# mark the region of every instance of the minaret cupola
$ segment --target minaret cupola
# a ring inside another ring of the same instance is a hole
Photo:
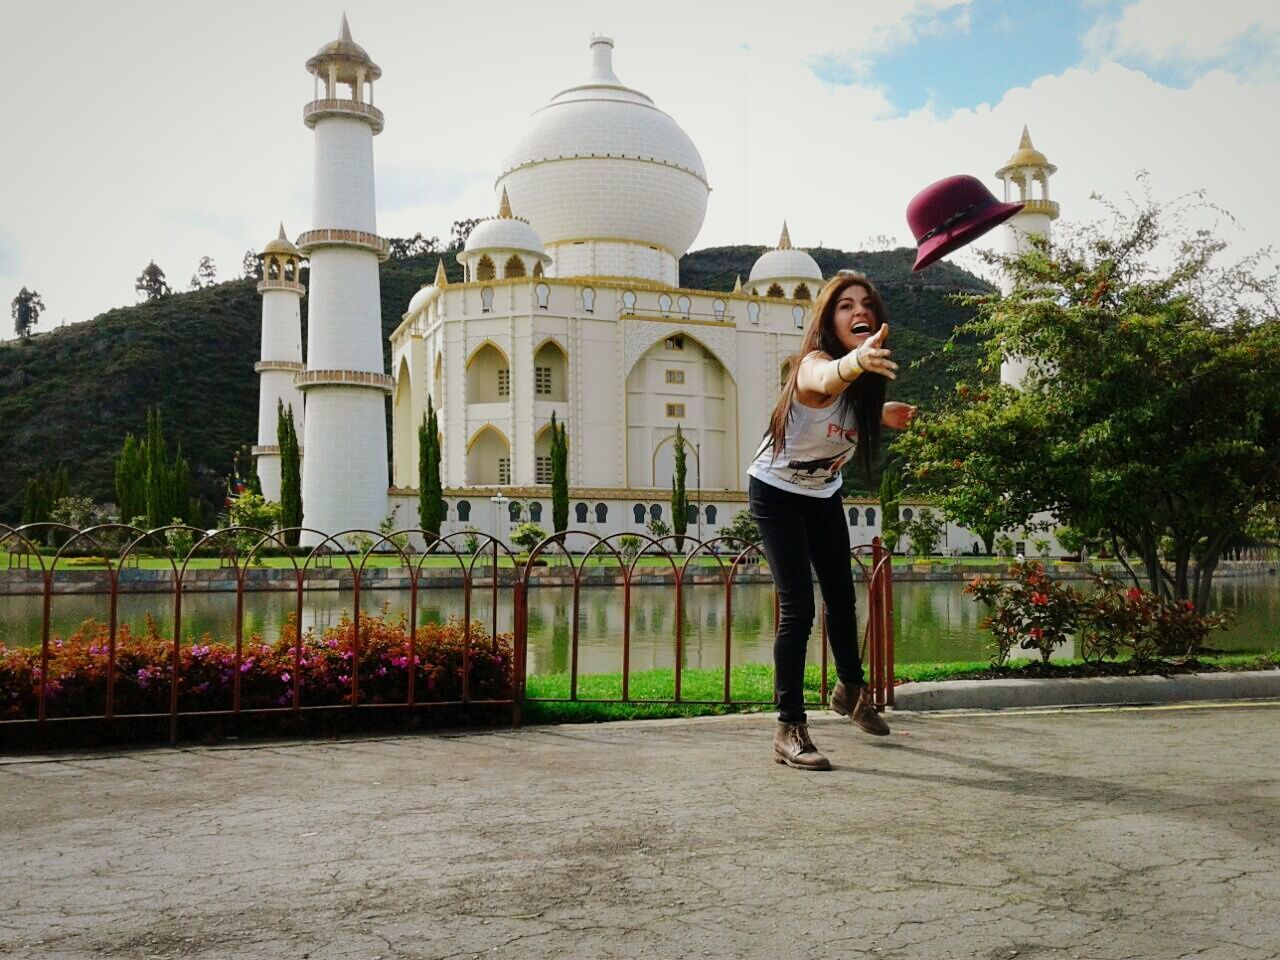
[[[339,38],[321,47],[317,53],[306,62],[306,69],[314,76],[314,100],[304,108],[304,120],[312,128],[320,116],[338,113],[358,116],[370,123],[375,134],[383,129],[383,115],[373,104],[373,84],[381,75],[381,70],[362,47],[354,41],[344,12],[341,22]]]
[[[995,174],[1004,184],[1004,202],[1022,202],[1026,204],[1021,214],[1041,214],[1054,221],[1059,215],[1058,204],[1049,198],[1049,178],[1058,170],[1032,143],[1028,129],[1024,124],[1018,148],[1007,162]]]

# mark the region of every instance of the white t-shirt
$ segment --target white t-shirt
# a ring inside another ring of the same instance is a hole
[[[843,396],[829,407],[818,409],[806,406],[793,399],[785,433],[785,445],[782,451],[774,451],[767,432],[748,471],[750,476],[777,488],[812,497],[830,497],[842,487],[841,471],[856,446],[857,434],[852,408],[847,414],[848,422],[843,421],[845,402]]]

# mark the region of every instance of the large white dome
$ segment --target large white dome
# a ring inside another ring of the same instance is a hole
[[[504,158],[497,185],[507,190],[513,207],[529,220],[539,236],[548,245],[569,240],[621,240],[656,245],[677,258],[687,251],[701,227],[710,190],[702,160],[692,141],[669,115],[658,109],[649,97],[622,84],[611,70],[612,39],[598,37],[592,41],[593,70],[586,82],[557,94],[550,103],[533,114],[529,128]]]

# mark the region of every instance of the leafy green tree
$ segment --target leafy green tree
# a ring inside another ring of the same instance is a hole
[[[419,522],[422,529],[438,537],[445,514],[445,507],[440,473],[441,459],[439,440],[438,417],[429,395],[427,401],[427,410],[419,429]]]
[[[1091,227],[1052,244],[1041,241],[1022,257],[991,257],[1009,272],[1015,286],[1009,297],[977,296],[978,318],[965,326],[984,339],[988,371],[1006,355],[1024,357],[1032,367],[1021,388],[959,386],[949,403],[927,415],[898,442],[908,449],[914,479],[937,496],[947,513],[969,526],[1044,528],[1047,516],[1107,543],[1115,554],[1136,556],[1153,593],[1206,609],[1212,578],[1225,546],[1241,533],[1257,504],[1280,498],[1280,316],[1277,312],[1276,278],[1259,255],[1223,268],[1216,265],[1225,244],[1208,231],[1189,233],[1177,225],[1187,206],[1147,203],[1129,212],[1111,208],[1112,228]],[[1164,538],[1170,539],[1169,564],[1160,555]]]
[[[905,525],[905,532],[910,541],[912,552],[919,557],[926,557],[935,553],[942,538],[945,527],[943,519],[927,507],[919,510],[913,519]]]
[[[216,276],[217,272],[215,263],[210,256],[201,256],[196,272],[195,277],[200,288],[204,288],[213,286],[217,283]]]
[[[152,259],[136,280],[135,287],[141,301],[157,300],[170,295],[172,291],[167,282],[163,271]]]
[[[672,515],[672,527],[676,537],[676,551],[683,552],[684,547],[684,535],[687,529],[688,502],[686,488],[686,474],[687,470],[685,444],[680,425],[677,424],[676,431],[671,501]]]
[[[553,525],[557,533],[567,530],[569,514],[569,496],[567,476],[567,434],[565,424],[558,425],[553,410],[551,427],[552,507]]]
[[[734,537],[752,544],[758,544],[761,539],[758,527],[748,510],[740,510],[734,515],[729,524],[725,525],[721,532],[724,537]]]
[[[63,466],[53,470],[40,472],[28,480],[22,515],[22,524],[50,522],[56,504],[69,495],[67,469]]]
[[[250,249],[245,252],[242,262],[242,270],[245,279],[256,280],[262,280],[262,265],[261,260],[256,251]]]
[[[11,313],[14,323],[14,330],[18,337],[24,340],[29,338],[31,329],[37,325],[40,315],[46,309],[39,292],[29,290],[24,286],[15,297],[11,303]]]
[[[280,490],[280,526],[287,532],[282,536],[287,546],[297,547],[300,537],[300,531],[296,529],[302,525],[303,515],[303,504],[301,492],[301,455],[292,406],[285,407],[282,400],[278,400],[277,439],[280,452],[281,485]],[[251,485],[251,490],[261,495],[261,489],[254,490]]]
[[[518,526],[516,530],[511,536],[511,541],[526,552],[530,552],[533,548],[547,536],[546,531],[537,524],[530,522],[524,522]]]
[[[93,526],[97,519],[98,512],[93,500],[87,497],[73,496],[67,495],[57,499],[50,513],[50,519],[58,523],[62,523],[80,530]]]
[[[115,464],[115,494],[121,522],[129,523],[132,518],[146,514],[146,461],[145,444],[139,441],[132,433],[127,433],[124,444]]]
[[[169,523],[173,517],[185,517],[192,513],[191,482],[189,464],[182,456],[180,445],[171,461],[164,435],[162,415],[158,407],[147,412],[147,437],[142,446],[142,454],[145,470],[145,512],[148,527],[154,529]]]
[[[892,554],[895,550],[902,534],[902,525],[900,517],[900,508],[901,478],[899,473],[892,469],[885,469],[882,473],[879,495],[882,521],[882,541],[886,549]]]
[[[469,218],[452,222],[451,229],[451,240],[446,252],[452,253],[462,250],[471,231],[481,222],[481,218]]]

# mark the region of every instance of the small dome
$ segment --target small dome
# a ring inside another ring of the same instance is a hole
[[[787,227],[784,222],[781,236],[777,248],[766,252],[760,256],[754,264],[748,278],[748,283],[759,283],[777,280],[815,280],[819,282],[823,280],[822,272],[816,261],[805,251],[792,248]]]
[[[263,255],[276,254],[298,258],[303,256],[300,250],[289,240],[281,223],[278,236],[266,244],[262,251]]]
[[[408,304],[407,313],[412,314],[418,311],[432,296],[439,289],[433,284],[424,284],[413,296]]]
[[[307,70],[319,76],[331,61],[339,62],[338,79],[342,82],[347,82],[348,76],[354,76],[354,71],[350,69],[358,65],[365,68],[365,76],[367,80],[375,80],[381,77],[381,70],[362,47],[354,41],[344,12],[341,21],[339,38],[322,46],[306,64]]]
[[[498,216],[480,221],[472,230],[464,246],[464,253],[500,250],[533,254],[544,262],[550,262],[541,239],[528,221],[513,215],[505,188],[502,194]]]
[[[1002,177],[1005,173],[1018,168],[1041,168],[1051,175],[1056,172],[1057,167],[1049,162],[1044,154],[1034,148],[1030,138],[1028,128],[1024,126],[1018,149],[997,173],[996,177]]]

